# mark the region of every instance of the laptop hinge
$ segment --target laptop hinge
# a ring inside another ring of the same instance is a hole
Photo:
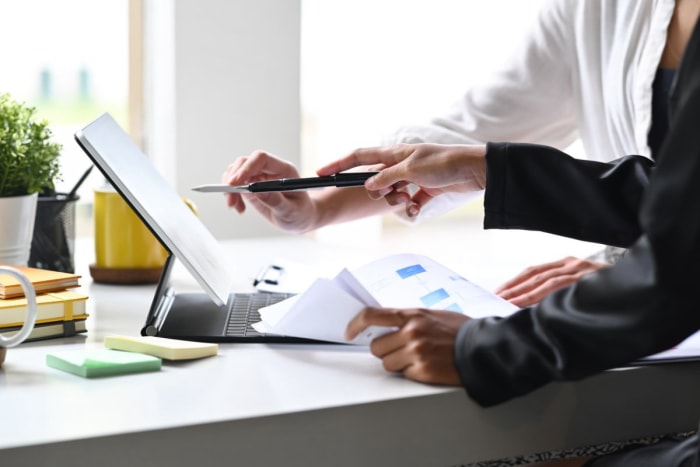
[[[173,287],[169,287],[165,292],[158,303],[153,322],[145,326],[144,331],[145,335],[150,336],[157,336],[167,316],[169,311],[172,307],[175,295]]]
[[[160,328],[172,305],[174,298],[174,292],[173,288],[169,286],[169,277],[175,262],[175,256],[169,251],[152,301],[146,321],[141,331],[141,335],[146,335],[153,336],[157,335]]]

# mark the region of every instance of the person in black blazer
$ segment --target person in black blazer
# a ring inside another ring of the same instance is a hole
[[[364,185],[376,197],[384,197],[390,204],[421,203],[441,192],[485,189],[485,228],[537,230],[584,240],[629,248],[627,253],[615,266],[587,275],[571,286],[552,292],[537,305],[524,308],[506,318],[471,319],[458,313],[421,309],[366,308],[350,324],[346,333],[349,340],[369,325],[395,326],[397,330],[373,340],[371,350],[389,371],[402,372],[406,377],[428,383],[462,385],[474,401],[488,407],[528,393],[552,381],[577,380],[670,348],[700,329],[700,308],[696,291],[700,268],[700,28],[696,25],[684,54],[671,92],[669,130],[656,162],[639,156],[625,156],[608,163],[575,159],[553,148],[532,144],[490,143],[485,146],[459,146],[422,144],[360,149],[327,166],[331,170],[339,172],[359,165],[382,164],[388,166]],[[669,438],[655,444],[590,459],[569,459],[551,465],[626,466],[700,466],[698,435],[683,439]],[[421,187],[413,196],[396,188],[409,181]]]

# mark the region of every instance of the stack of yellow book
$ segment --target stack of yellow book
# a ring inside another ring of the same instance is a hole
[[[79,287],[80,275],[28,267],[11,266],[22,271],[32,283],[37,294],[37,318],[35,326],[27,341],[51,338],[72,336],[86,331],[85,323],[88,316],[86,309],[87,295],[70,289]],[[27,307],[27,302],[19,282],[12,276],[0,274],[0,334],[11,335],[20,329],[25,319]]]

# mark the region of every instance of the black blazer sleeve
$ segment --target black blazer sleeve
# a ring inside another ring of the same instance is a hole
[[[587,276],[574,285],[551,294],[538,305],[520,310],[510,317],[470,320],[460,330],[456,341],[455,358],[461,379],[469,395],[482,405],[492,405],[529,392],[553,380],[575,380],[671,347],[700,328],[700,307],[696,292],[700,271],[700,63],[700,30],[696,27],[685,54],[673,92],[670,130],[655,168],[635,157],[622,159],[611,164],[600,164],[576,160],[551,150],[546,151],[534,162],[535,148],[516,145],[493,146],[487,159],[487,226],[536,229],[632,248],[615,266]],[[545,166],[544,173],[536,173],[540,166]]]
[[[586,241],[628,248],[642,234],[638,216],[644,191],[648,185],[654,163],[648,158],[640,156],[627,156],[608,163],[584,160],[576,160],[556,149],[539,145],[515,143],[489,143],[487,147],[487,179],[484,206],[485,213],[484,228],[536,230]]]

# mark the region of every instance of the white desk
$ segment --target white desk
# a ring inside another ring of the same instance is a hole
[[[343,346],[236,344],[221,345],[218,357],[184,363],[165,363],[161,372],[87,380],[45,366],[45,353],[59,349],[100,346],[103,336],[110,333],[138,333],[152,297],[154,286],[113,286],[93,284],[86,272],[82,282],[90,297],[90,316],[88,336],[26,344],[10,350],[0,376],[0,422],[0,465],[9,466],[233,465],[238,466],[443,466],[695,428],[700,409],[700,362],[610,372],[578,383],[552,384],[530,395],[493,408],[481,409],[460,389],[435,387],[412,382],[385,372],[378,361],[362,349]],[[273,259],[280,252],[314,260],[333,254],[302,239],[238,241],[232,250],[232,258],[250,266],[246,272],[254,274],[261,263],[251,253],[266,248]],[[194,285],[186,276],[175,276],[178,287]],[[245,273],[240,284],[250,286]]]

